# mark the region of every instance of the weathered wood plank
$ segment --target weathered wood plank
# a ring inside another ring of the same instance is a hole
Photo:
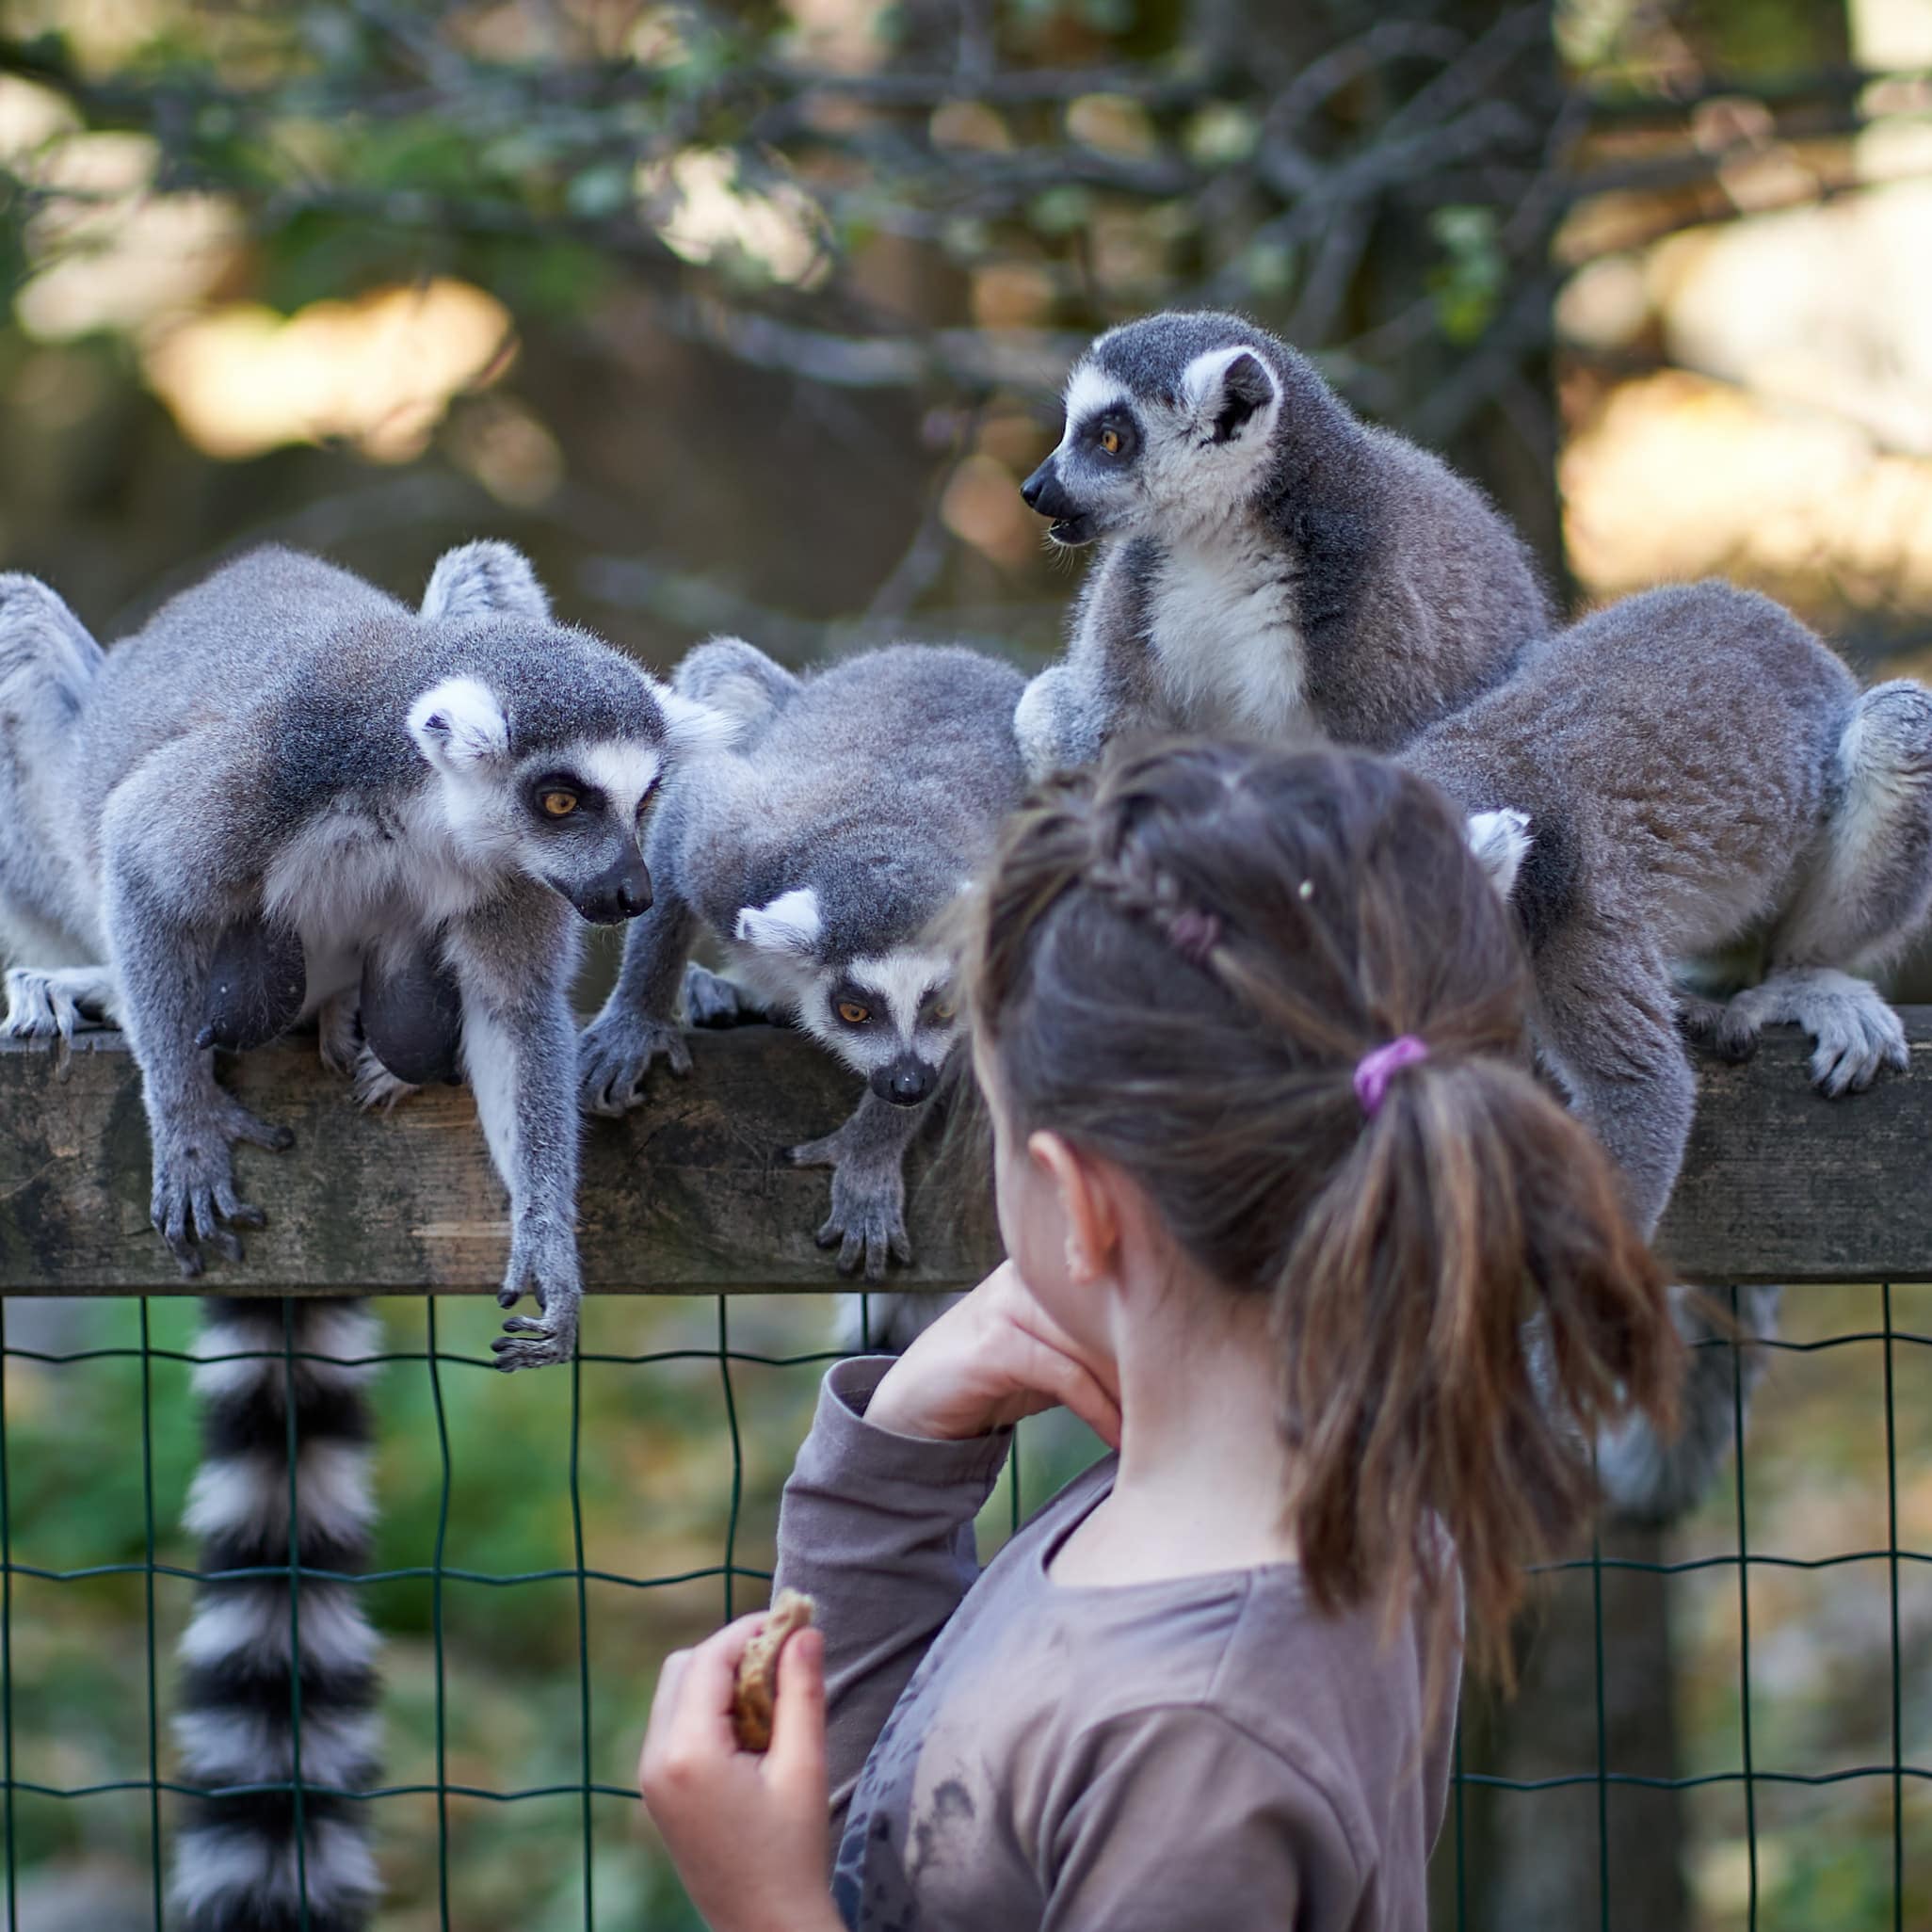
[[[827,1174],[784,1166],[778,1150],[829,1130],[852,1106],[854,1083],[802,1037],[753,1026],[698,1038],[689,1079],[658,1078],[648,1105],[621,1121],[587,1124],[581,1204],[586,1283],[600,1292],[798,1291],[839,1285],[829,1258],[811,1238],[827,1206]],[[1659,1243],[1682,1279],[1708,1281],[1932,1279],[1932,1007],[1907,1010],[1914,1070],[1847,1101],[1825,1102],[1807,1084],[1802,1039],[1782,1032],[1746,1066],[1707,1065],[1690,1160]],[[291,1043],[231,1062],[224,1076],[263,1117],[295,1127],[298,1145],[285,1155],[238,1150],[243,1192],[270,1215],[241,1267],[214,1263],[199,1287],[315,1293],[493,1290],[506,1253],[507,1214],[465,1092],[434,1089],[385,1117],[361,1115],[305,1043]],[[182,1293],[184,1285],[147,1221],[148,1150],[136,1071],[118,1034],[77,1038],[69,1080],[59,1082],[44,1051],[0,1041],[0,1292]],[[910,1223],[919,1263],[894,1280],[907,1286],[950,1286],[974,1279],[991,1258],[989,1232],[941,1172],[916,1191]]]
[[[830,1259],[812,1239],[829,1206],[829,1173],[785,1166],[779,1150],[828,1132],[852,1109],[858,1084],[803,1037],[761,1025],[699,1036],[690,1077],[654,1076],[649,1104],[620,1121],[587,1121],[580,1201],[585,1280],[592,1291],[639,1292],[821,1290],[841,1284]],[[298,1144],[285,1154],[236,1149],[240,1193],[268,1214],[268,1228],[245,1236],[245,1265],[211,1262],[196,1291],[493,1290],[507,1257],[507,1198],[491,1167],[467,1090],[429,1088],[385,1116],[359,1113],[341,1080],[321,1068],[312,1042],[294,1041],[225,1062],[221,1077],[262,1118],[294,1128]],[[56,1080],[47,1053],[0,1041],[0,1292],[182,1292],[185,1284],[148,1221],[149,1155],[137,1070],[118,1033],[77,1036],[69,1080]],[[927,1199],[938,1181],[913,1199],[919,1261],[907,1284],[955,1283],[977,1275],[961,1216]]]

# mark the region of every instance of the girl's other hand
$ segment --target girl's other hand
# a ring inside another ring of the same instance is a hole
[[[1117,1380],[1112,1363],[1086,1355],[1038,1302],[1008,1261],[919,1335],[878,1384],[865,1413],[868,1423],[896,1434],[940,1440],[975,1438],[1057,1405],[1071,1409],[1112,1447],[1119,1446],[1120,1422]]]
[[[771,1747],[760,1755],[737,1747],[730,1714],[738,1662],[766,1613],[739,1618],[692,1650],[674,1652],[664,1662],[638,1767],[641,1795],[691,1898],[712,1932],[843,1932],[829,1895],[823,1636],[810,1628],[792,1636],[780,1654]]]

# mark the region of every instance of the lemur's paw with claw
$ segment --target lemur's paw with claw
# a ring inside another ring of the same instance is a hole
[[[833,1166],[830,1214],[815,1232],[818,1247],[838,1248],[838,1272],[848,1277],[862,1272],[868,1281],[883,1280],[891,1261],[910,1265],[913,1255],[904,1222],[905,1185],[899,1163],[861,1162],[842,1157],[842,1135],[836,1134],[789,1149],[787,1157],[794,1166]]]
[[[662,1055],[674,1075],[688,1074],[692,1064],[688,1043],[680,1025],[630,1013],[604,1014],[593,1021],[578,1038],[579,1104],[585,1112],[616,1118],[642,1103],[644,1084],[653,1061]]]
[[[205,1266],[204,1246],[233,1263],[244,1254],[234,1228],[257,1229],[266,1224],[261,1209],[241,1200],[235,1192],[230,1143],[243,1139],[280,1151],[294,1143],[289,1129],[270,1127],[224,1097],[224,1104],[186,1122],[172,1122],[155,1138],[150,1220],[173,1255],[185,1279],[199,1278]]]
[[[735,982],[694,962],[686,967],[683,987],[683,1004],[688,1024],[695,1028],[726,1027],[766,1018],[769,1010],[748,990]]]
[[[1764,1024],[1794,1023],[1804,1029],[1815,1045],[1809,1063],[1811,1079],[1821,1091],[1833,1098],[1868,1088],[1883,1067],[1905,1072],[1910,1064],[1906,1034],[1898,1016],[1873,984],[1833,968],[1786,968],[1774,971],[1761,985],[1738,993],[1729,1003],[1724,1027],[1736,1037],[1754,1036]]]
[[[518,1231],[513,1237],[510,1261],[497,1296],[500,1307],[510,1310],[529,1292],[538,1306],[538,1316],[513,1315],[504,1323],[504,1334],[491,1344],[497,1366],[507,1371],[558,1364],[573,1359],[582,1291],[573,1236],[555,1224],[540,1222]]]
[[[56,1077],[65,1080],[69,1075],[72,1037],[81,1021],[112,1021],[115,1011],[116,986],[112,970],[105,966],[50,970],[17,968],[7,970],[4,980],[7,1005],[4,1031],[7,1038],[53,1041]]]
[[[547,1317],[512,1316],[504,1323],[504,1334],[490,1344],[498,1368],[507,1372],[569,1363],[575,1354],[576,1324],[573,1310],[568,1318],[554,1321]]]

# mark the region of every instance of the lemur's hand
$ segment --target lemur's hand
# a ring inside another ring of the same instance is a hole
[[[909,1265],[913,1256],[904,1220],[905,1188],[900,1150],[855,1149],[851,1122],[829,1135],[788,1149],[786,1157],[793,1165],[833,1167],[830,1213],[814,1236],[821,1248],[838,1246],[837,1269],[848,1277],[862,1269],[867,1281],[883,1280],[891,1259]]]
[[[689,1026],[701,1028],[723,1027],[768,1018],[768,1009],[745,989],[733,981],[693,962],[686,967],[683,988],[683,1003]]]
[[[683,1029],[675,1022],[652,1019],[631,1010],[612,1011],[608,1006],[579,1035],[578,1066],[581,1108],[592,1114],[618,1118],[641,1103],[644,1081],[654,1059],[662,1055],[674,1075],[687,1075],[693,1063]]]
[[[294,1145],[294,1134],[285,1127],[271,1127],[218,1089],[213,1100],[174,1111],[154,1128],[151,1221],[175,1257],[185,1280],[200,1277],[204,1265],[202,1244],[213,1245],[228,1261],[240,1261],[242,1250],[233,1227],[261,1228],[266,1220],[261,1210],[239,1199],[234,1189],[231,1144],[241,1140],[277,1151]]]
[[[505,1282],[497,1294],[500,1307],[514,1307],[526,1290],[533,1294],[540,1312],[539,1317],[512,1316],[504,1323],[504,1334],[491,1344],[498,1367],[506,1371],[568,1363],[574,1354],[582,1281],[574,1238],[570,1229],[532,1218],[515,1229]]]

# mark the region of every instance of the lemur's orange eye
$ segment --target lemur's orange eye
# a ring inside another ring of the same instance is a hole
[[[843,1000],[837,1003],[838,1017],[846,1024],[856,1026],[865,1023],[870,1017],[870,1009],[859,1002],[848,1000]]]
[[[1100,447],[1108,455],[1119,455],[1123,445],[1123,441],[1119,431],[1110,427],[1102,430],[1099,439]]]
[[[575,793],[564,788],[550,788],[539,794],[539,802],[544,813],[555,820],[568,816],[577,809],[580,800]]]
[[[943,1024],[950,1023],[955,1017],[956,1006],[952,1001],[937,1001],[928,1009],[930,1018],[935,1023]]]

